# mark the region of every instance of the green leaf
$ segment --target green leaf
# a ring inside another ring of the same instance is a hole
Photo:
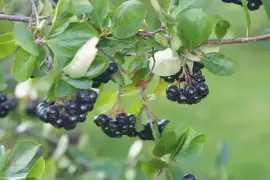
[[[106,112],[110,109],[112,108],[116,101],[116,99],[117,97],[115,92],[102,92],[99,96],[96,103],[95,104],[95,109],[100,112],[102,113]]]
[[[124,87],[126,83],[125,82],[125,77],[120,73],[122,72],[118,71],[116,73],[112,75],[112,81],[119,85],[123,86]]]
[[[28,53],[20,49],[17,53],[15,58],[13,62],[12,68],[12,72],[15,79],[16,80],[20,82],[24,81],[28,79],[29,79],[33,72],[35,68],[35,65],[37,57],[36,56],[32,56]]]
[[[66,81],[62,80],[58,80],[55,85],[54,88],[54,96],[57,97],[67,97],[71,93],[73,89],[70,84],[69,85]]]
[[[26,178],[26,180],[31,180],[35,179],[36,180],[40,180],[42,177],[44,173],[45,169],[45,159],[44,161],[43,157],[40,157],[35,163],[33,167],[31,169]]]
[[[48,34],[49,38],[59,35],[65,31],[65,30],[69,25],[69,18],[71,18],[75,13],[75,8],[74,1],[72,0],[59,0],[57,4],[55,16],[54,17],[52,26],[51,26]]]
[[[8,162],[11,151],[9,150],[5,151],[4,153],[0,158],[0,174],[4,174],[3,173],[6,169],[8,165]]]
[[[170,131],[162,133],[161,139],[157,142],[153,150],[153,154],[158,157],[161,157],[172,152],[173,151],[175,147],[177,142],[176,139],[176,135],[174,131]]]
[[[218,21],[216,25],[215,32],[215,33],[217,37],[217,38],[221,39],[222,38],[226,35],[227,32],[230,27],[230,23],[227,21],[222,19]]]
[[[247,8],[248,0],[242,0],[243,6],[242,7],[245,15],[247,26],[247,35],[248,37],[251,27],[251,18],[249,13],[249,9]]]
[[[54,59],[57,59],[56,66],[58,67],[62,67],[67,61],[72,59],[76,53],[88,40],[96,35],[96,32],[94,28],[90,25],[86,23],[82,22],[74,22],[76,23],[71,23],[65,31],[59,35],[54,37],[47,40],[46,41],[48,45],[53,52],[56,57],[58,57]]]
[[[75,1],[75,12],[77,16],[80,16],[84,14],[89,14],[93,11],[93,7],[92,3],[91,5],[89,1],[85,0],[83,1],[78,1],[80,2]]]
[[[269,20],[270,18],[270,1],[268,0],[262,0],[263,4],[264,7],[268,17]]]
[[[41,145],[31,141],[23,141],[16,144],[10,156],[8,166],[5,172],[6,175],[10,175],[14,174],[20,170],[26,167],[28,164],[34,157],[37,151],[40,146]]]
[[[207,53],[209,54],[205,54],[205,55],[202,59],[203,64],[204,64],[206,69],[210,71],[210,72],[219,76],[228,76],[236,72],[238,66],[235,61],[234,61],[230,58],[222,54],[218,53]]]
[[[108,67],[109,65],[109,61],[105,56],[101,55],[97,55],[95,58],[95,59],[89,68],[85,76],[91,78],[97,77],[98,76],[104,72]]]
[[[27,173],[22,173],[18,174],[14,174],[9,176],[4,176],[3,178],[5,179],[2,179],[2,177],[0,177],[0,180],[25,180],[25,179],[27,175]]]
[[[185,12],[179,16],[178,20],[177,33],[183,44],[183,45],[191,51],[195,49],[201,45],[204,41],[208,39],[212,32],[212,30],[213,26],[216,21],[216,16],[213,16],[205,14],[201,9],[192,9]]]
[[[156,42],[165,47],[167,47],[167,46],[169,43],[168,39],[165,37],[166,36],[160,33],[156,33],[155,36],[155,38]]]
[[[63,78],[64,81],[74,87],[78,89],[91,89],[92,87],[92,85],[93,81],[87,78],[72,79],[70,78],[67,77]]]
[[[102,27],[107,16],[109,11],[109,0],[89,0],[90,2],[93,6],[94,7],[92,12],[91,15],[91,19],[94,23],[96,27],[97,27],[102,31],[103,27]]]
[[[16,45],[14,40],[13,33],[9,32],[11,33],[7,33],[0,35],[0,59],[8,56],[14,52],[15,51],[17,46]]]
[[[40,179],[45,180],[54,180],[56,179],[57,169],[58,169],[55,161],[50,160],[46,162],[45,166],[45,170],[42,178]]]
[[[144,63],[145,59],[144,57],[135,57],[130,63],[128,67],[128,73],[129,77],[130,77],[134,76],[136,72],[144,67]]]
[[[154,91],[154,94],[157,96],[164,96],[166,94],[166,90],[168,86],[168,83],[165,82],[164,79],[160,78],[156,87]]]
[[[32,35],[31,32],[29,32],[27,28],[27,24],[25,23],[20,22],[16,22],[14,25],[14,38],[17,45],[19,46],[25,51],[34,56],[38,56],[39,54],[38,48]]]
[[[158,0],[151,0],[151,4],[153,8],[157,14],[161,22],[167,23],[166,21],[167,17],[166,19],[166,14],[164,10],[162,9]]]
[[[155,158],[154,158],[150,160],[149,160],[142,164],[141,168],[145,175],[147,179],[148,180],[152,180],[156,178],[154,177],[157,177],[160,172],[161,174],[161,170],[164,168],[168,167],[168,164],[165,162],[159,159]]]
[[[5,79],[3,67],[0,66],[0,91],[2,91],[6,89],[7,87],[7,82],[6,84]]]
[[[190,141],[189,146],[191,146],[201,144],[205,142],[206,142],[207,139],[205,135],[204,134],[200,134],[196,136]]]
[[[116,63],[121,65],[125,63],[125,58],[124,54],[123,54],[119,52],[115,53],[115,57],[114,55],[115,61],[118,62]]]
[[[131,0],[123,3],[117,8],[115,15],[113,19],[112,34],[117,38],[121,39],[125,39],[130,37],[136,34],[143,24],[144,18],[146,14],[146,10],[143,3],[139,1],[135,0]]]
[[[172,159],[176,157],[182,149],[188,137],[190,132],[190,128],[187,128],[183,134],[179,137],[177,141],[177,145],[176,145],[174,150],[173,151],[170,156],[170,159]]]

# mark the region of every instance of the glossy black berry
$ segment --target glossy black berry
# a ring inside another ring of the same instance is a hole
[[[117,72],[118,71],[118,67],[117,64],[113,63],[110,63],[108,69],[108,71],[111,75]]]
[[[94,119],[94,123],[98,126],[104,126],[102,125],[108,124],[108,123],[111,119],[106,115],[104,114],[103,114],[96,116]]]
[[[170,120],[163,120],[159,122],[158,121],[158,126],[159,132],[161,135],[163,131],[166,126],[168,125],[169,121]]]
[[[185,90],[185,94],[188,99],[191,99],[196,96],[197,92],[197,91],[196,87],[195,87],[191,85],[189,85]]]
[[[80,114],[79,117],[79,121],[81,122],[85,122],[87,118],[86,115],[87,114]]]
[[[97,92],[93,90],[89,90],[90,102],[95,103],[98,97],[98,96]]]
[[[209,91],[209,89],[207,85],[208,84],[202,83],[201,83],[196,86],[198,95],[200,96],[204,96],[203,97],[208,95]]]
[[[49,106],[46,110],[46,114],[48,119],[50,122],[54,122],[59,119],[60,112],[59,111],[58,107],[55,105],[51,106]]]
[[[77,124],[66,124],[62,127],[66,130],[71,130],[76,128]]]
[[[5,110],[0,110],[0,118],[3,118],[7,116],[9,112]]]
[[[93,81],[92,86],[92,88],[99,88],[100,87],[102,82],[98,81]]]
[[[136,116],[132,114],[129,114],[128,116],[128,120],[129,124],[135,124],[136,122]]]
[[[76,101],[80,102],[81,103],[87,103],[91,102],[90,96],[90,92],[86,90],[82,90],[76,93]]]
[[[243,6],[242,5],[242,0],[233,0],[233,3],[239,5]]]
[[[116,117],[116,121],[122,124],[127,123],[128,119],[128,118],[127,114],[123,113],[118,113]]]
[[[191,174],[187,174],[183,176],[181,180],[196,180],[194,175]]]
[[[57,128],[62,128],[64,124],[64,123],[63,119],[59,119],[53,122],[51,122],[52,125]]]
[[[188,101],[187,97],[183,94],[180,94],[177,98],[177,102],[180,104],[186,104],[187,100]]]
[[[225,3],[232,3],[233,0],[221,0]]]
[[[260,3],[259,3],[256,1],[249,1],[247,5],[247,6],[250,11],[254,11],[259,9],[260,7]]]
[[[73,115],[77,114],[78,110],[78,106],[76,102],[71,100],[69,100],[66,105],[65,109],[66,111],[69,115]]]
[[[176,77],[174,76],[166,76],[168,77],[164,77],[164,81],[168,83],[173,83],[176,79]]]
[[[0,94],[0,103],[2,103],[6,101],[7,100],[7,96],[5,94],[1,93]]]

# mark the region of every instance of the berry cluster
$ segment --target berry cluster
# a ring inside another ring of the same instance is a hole
[[[77,125],[78,123],[83,122],[86,120],[87,113],[93,110],[95,102],[96,102],[98,95],[95,91],[91,90],[81,90],[76,93],[76,99],[74,100],[70,100],[66,103],[68,104],[61,105],[63,104],[48,103],[44,101],[39,104],[36,109],[37,116],[44,122],[46,123],[50,123],[52,125],[57,128],[65,128],[63,129],[69,130],[74,129]]]
[[[107,83],[111,80],[111,76],[117,72],[118,71],[118,67],[116,63],[110,63],[109,66],[102,74],[97,77],[93,78],[93,82],[92,87],[94,88],[96,88],[101,87],[99,86],[103,83]]]
[[[248,0],[247,7],[250,11],[254,11],[259,9],[262,4],[262,1],[260,0]],[[241,5],[243,5],[242,0],[222,0],[223,2],[228,3],[233,3],[239,5],[243,6]]]
[[[14,110],[15,110],[18,105],[18,99],[14,98],[10,100],[9,100],[5,94],[1,93],[0,94],[0,118],[2,118],[6,117],[9,113],[9,111]]]
[[[187,174],[183,176],[181,180],[196,180],[194,175],[191,174]]]
[[[130,137],[134,137],[138,135],[137,134],[135,127],[136,117],[132,114],[126,115],[128,114],[122,113],[118,113],[114,119],[104,114],[99,115],[94,118],[94,121],[97,126],[101,127],[102,131],[107,135],[110,137],[115,138],[119,138],[123,135],[126,135]]]
[[[202,73],[201,69],[205,68],[201,62],[194,62],[193,69],[192,68],[193,74],[191,75],[187,70],[186,73],[187,75],[185,84],[183,88],[179,87],[175,85],[170,85],[167,89],[166,91],[167,99],[171,101],[176,102],[176,101],[180,104],[189,104],[189,105],[198,103],[209,94],[209,89],[206,83],[205,82],[205,78]]]
[[[185,81],[185,77],[183,76],[181,76],[183,71],[182,68],[181,69],[177,74],[169,76],[161,76],[160,78],[164,79],[165,82],[170,83],[174,83],[176,81],[180,82],[184,82]]]
[[[107,115],[103,114],[96,116],[94,119],[95,124],[102,129],[103,132],[110,137],[115,138],[119,138],[125,135],[130,137],[134,137],[138,136],[141,140],[154,140],[154,137],[151,129],[150,122],[149,122],[145,125],[144,126],[143,130],[139,132],[136,131],[135,127],[136,119],[135,115],[131,114],[128,115],[124,113],[118,113],[115,118],[115,119],[112,118]],[[168,120],[163,120],[159,122],[158,123],[159,132],[162,133],[163,130],[169,122]],[[152,123],[156,123],[156,120],[152,120]]]

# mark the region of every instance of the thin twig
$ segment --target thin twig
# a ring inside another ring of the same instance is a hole
[[[0,20],[12,21],[23,22],[28,23],[33,20],[32,19],[31,17],[23,16],[12,15],[0,14]],[[50,20],[50,17],[48,16],[43,16],[39,17],[39,20]]]
[[[112,62],[116,64],[118,63],[116,62],[114,57],[106,53],[104,50],[100,49],[101,52]],[[119,68],[120,66],[120,71],[125,74],[127,74],[127,72],[122,66],[118,64]]]

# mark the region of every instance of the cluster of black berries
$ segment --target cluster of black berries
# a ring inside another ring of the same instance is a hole
[[[262,4],[262,1],[260,0],[248,0],[248,2],[247,6],[250,11],[254,11],[259,9]],[[228,3],[233,3],[239,5],[243,6],[241,5],[243,5],[242,0],[222,0],[223,2]]]
[[[122,113],[118,113],[114,119],[104,114],[99,115],[94,118],[94,121],[97,126],[101,127],[102,131],[107,135],[110,137],[115,138],[119,138],[123,135],[126,135],[130,137],[136,137],[137,135],[137,133],[135,127],[136,117],[132,114],[126,115],[128,114]]]
[[[176,102],[176,101],[180,104],[196,104],[198,103],[209,94],[209,89],[206,83],[205,82],[205,78],[202,74],[202,73],[201,69],[205,67],[204,66],[201,62],[194,62],[193,69],[193,74],[192,76],[189,72],[185,72],[189,74],[185,85],[183,88],[181,88],[175,85],[171,85],[167,88],[166,92],[167,98],[171,101]]]
[[[138,136],[140,139],[145,140],[154,140],[154,138],[149,121],[146,125],[145,124],[143,130],[139,132],[136,131],[135,127],[136,119],[135,115],[131,114],[128,115],[124,113],[118,113],[115,118],[115,119],[112,118],[107,115],[103,114],[96,116],[94,119],[95,124],[102,129],[103,132],[110,137],[115,138],[119,138],[125,135],[130,137],[134,137]],[[159,132],[162,133],[163,130],[169,122],[168,120],[163,120],[159,122],[158,123]],[[152,123],[156,123],[156,121],[152,119]]]
[[[187,174],[183,176],[181,180],[196,180],[194,175],[191,174]]]
[[[165,82],[170,83],[174,83],[176,81],[180,82],[184,82],[185,81],[185,77],[183,76],[182,75],[182,71],[183,73],[182,69],[181,67],[181,69],[177,74],[169,76],[161,76],[160,78],[164,79]]]
[[[101,87],[99,86],[103,83],[107,83],[111,80],[111,76],[117,72],[118,71],[118,67],[116,63],[110,63],[109,66],[102,74],[97,77],[93,78],[93,82],[92,87],[94,88],[96,88]]]
[[[1,93],[0,94],[0,118],[2,118],[6,117],[9,113],[9,111],[14,110],[15,110],[18,105],[18,99],[14,98],[10,100],[8,98],[6,95],[7,94]]]
[[[68,104],[61,105],[63,104],[48,103],[44,101],[39,104],[36,109],[37,116],[44,122],[46,123],[50,123],[52,125],[57,128],[65,128],[63,129],[69,130],[74,129],[77,125],[78,123],[83,122],[86,120],[87,113],[93,110],[95,102],[96,102],[98,95],[95,91],[91,90],[81,90],[76,93],[76,99],[74,100],[70,100],[66,103]]]

